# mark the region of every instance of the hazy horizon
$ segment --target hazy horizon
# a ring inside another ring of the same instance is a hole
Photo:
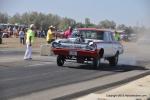
[[[112,20],[118,24],[122,24],[134,26],[136,25],[141,26],[145,26],[150,27],[150,13],[149,4],[150,4],[149,0],[103,0],[73,0],[75,1],[69,0],[45,0],[39,1],[35,0],[31,0],[27,2],[26,0],[1,0],[0,8],[0,12],[5,13],[6,13],[11,16],[12,16],[17,13],[22,14],[26,12],[31,12],[35,11],[37,12],[41,12],[45,14],[51,13],[52,14],[57,15],[61,17],[66,17],[74,19],[78,22],[84,22],[85,17],[86,18],[90,18],[90,21],[95,24],[97,24],[101,21],[106,19],[111,20]]]

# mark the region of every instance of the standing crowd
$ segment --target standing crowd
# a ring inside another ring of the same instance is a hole
[[[36,29],[35,25],[33,24],[32,23],[26,33],[26,49],[24,57],[24,60],[31,60],[32,58],[32,45],[34,41],[35,33],[37,32]],[[58,35],[55,27],[51,25],[50,27],[49,25],[49,28],[47,32],[46,39],[47,43],[49,44],[55,40],[56,38],[57,40],[57,35]],[[63,31],[63,38],[67,38],[71,37],[72,29],[70,26],[64,33]],[[24,45],[25,34],[23,30],[20,30],[19,35],[20,39],[20,43],[23,43]]]
[[[21,44],[25,45],[26,43],[26,49],[24,57],[24,60],[28,60],[32,59],[32,47],[34,40],[35,36],[40,37],[46,37],[46,41],[48,44],[52,43],[56,38],[57,40],[58,35],[61,38],[70,38],[72,34],[73,29],[70,25],[63,33],[63,31],[58,33],[58,32],[55,27],[51,25],[51,27],[50,25],[47,32],[43,31],[41,31],[37,30],[34,24],[31,24],[29,28],[28,29],[22,28],[21,28],[18,30],[15,26],[12,30],[12,32],[10,26],[7,30],[9,34],[11,37],[11,35],[16,36],[18,36],[20,40],[20,44]],[[0,27],[0,45],[2,42],[2,38],[4,34],[6,31],[6,30],[2,30]],[[115,31],[115,40],[120,41],[120,35],[119,33]],[[26,42],[25,40],[26,38]]]

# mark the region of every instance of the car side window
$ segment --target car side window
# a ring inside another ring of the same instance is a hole
[[[97,34],[97,39],[100,40],[104,40],[104,32],[102,31],[98,31]]]
[[[97,35],[96,32],[92,32],[91,35],[91,39],[96,39]]]
[[[108,32],[109,36],[109,39],[112,43],[113,40],[111,32]]]
[[[109,42],[115,41],[114,37],[112,32],[107,32],[108,37],[107,35],[108,39]]]
[[[109,31],[108,34],[109,42],[113,41],[112,40],[112,39]]]
[[[112,41],[116,41],[115,40],[114,36],[112,32],[110,32],[110,34]]]
[[[90,39],[91,37],[91,32],[90,31],[86,31],[86,38]]]
[[[104,41],[109,42],[110,40],[109,36],[109,32],[105,31],[107,32],[104,32]]]

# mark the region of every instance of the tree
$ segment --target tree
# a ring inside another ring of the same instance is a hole
[[[116,23],[114,21],[104,20],[100,22],[99,21],[98,27],[101,28],[102,28],[115,29],[116,27]]]
[[[29,17],[30,16],[29,13],[25,12],[27,13],[23,13],[22,15],[22,19],[21,17],[22,21],[22,25],[23,24],[29,25],[30,24]]]
[[[1,13],[0,11],[0,23],[7,23],[8,21],[9,16],[8,15],[7,13]]]
[[[126,34],[130,35],[130,34],[134,33],[134,31],[133,27],[130,26],[128,27],[123,24],[119,24],[121,25],[118,25],[117,29],[122,30],[124,30]]]
[[[86,25],[80,22],[78,22],[78,24],[77,22],[75,26],[78,28],[84,28],[85,26]]]
[[[12,24],[20,23],[18,24],[22,23],[21,15],[18,13],[17,13],[7,21]]]
[[[59,29],[65,30],[70,26],[74,27],[74,26],[76,23],[76,21],[72,19],[65,17],[66,18],[61,19],[59,25]]]
[[[123,24],[119,24],[121,25],[118,25],[117,29],[122,30],[126,30],[127,28],[128,27]]]
[[[89,18],[85,18],[85,27],[88,27],[90,23],[90,19]]]
[[[133,33],[134,33],[134,31],[132,27],[130,26],[126,28],[125,33],[127,33],[129,35]]]

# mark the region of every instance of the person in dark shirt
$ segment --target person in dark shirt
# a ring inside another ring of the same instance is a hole
[[[22,27],[19,33],[20,43],[24,45],[25,43],[25,34],[23,29]]]

